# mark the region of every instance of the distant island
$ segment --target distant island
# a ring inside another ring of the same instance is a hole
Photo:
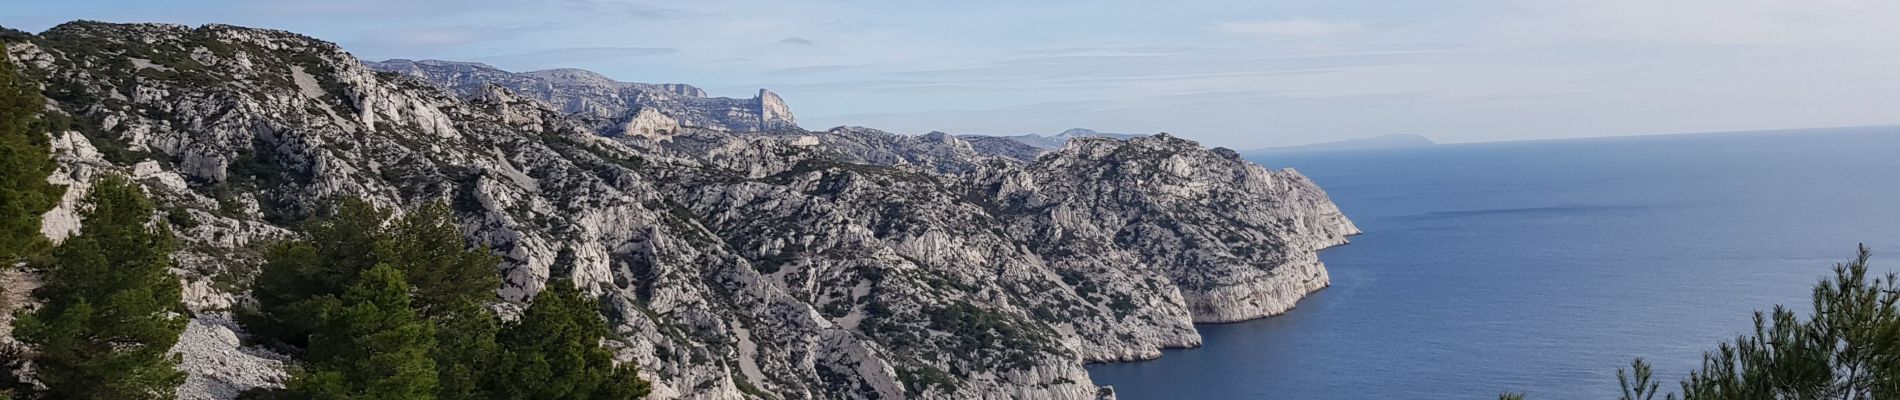
[[[1403,148],[1429,146],[1437,144],[1427,137],[1410,134],[1389,134],[1372,137],[1358,138],[1296,146],[1258,148],[1252,152],[1322,151],[1335,150],[1353,150]]]

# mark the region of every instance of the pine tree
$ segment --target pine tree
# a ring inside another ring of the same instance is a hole
[[[438,342],[433,356],[438,368],[438,386],[437,399],[477,399],[490,397],[485,390],[485,381],[496,364],[497,354],[501,351],[496,339],[500,327],[498,319],[483,307],[450,312],[433,320],[438,332]]]
[[[42,251],[47,245],[40,234],[41,216],[58,202],[62,189],[45,181],[56,167],[50,157],[46,121],[41,117],[43,102],[39,89],[24,76],[4,54],[0,54],[0,268],[9,267],[22,257]]]
[[[359,199],[347,199],[334,205],[330,216],[310,219],[302,227],[310,240],[282,242],[272,246],[266,253],[266,261],[254,283],[252,292],[259,305],[256,311],[239,314],[240,321],[254,334],[295,347],[304,347],[314,329],[312,316],[317,313],[310,301],[326,295],[340,295],[364,271],[378,264],[380,260],[374,250],[389,240],[382,226],[388,214]]]
[[[286,385],[287,397],[302,399],[347,399],[418,400],[435,398],[437,370],[430,356],[434,343],[434,328],[411,307],[410,288],[399,271],[387,265],[379,265],[363,272],[342,297],[323,296],[313,300],[318,320],[305,356],[307,369],[293,377]]]
[[[280,243],[271,249],[254,288],[260,314],[247,321],[254,329],[280,341],[300,346],[309,329],[303,303],[322,295],[340,293],[358,273],[379,264],[388,264],[402,273],[416,292],[414,305],[429,318],[476,309],[493,299],[501,280],[496,272],[501,260],[482,248],[470,248],[451,220],[446,204],[431,203],[397,221],[388,224],[390,214],[354,197],[337,202],[331,216],[311,219],[303,227],[310,240]]]
[[[170,399],[185,375],[174,369],[178,358],[167,354],[187,324],[180,300],[180,283],[168,271],[174,239],[164,224],[153,224],[154,209],[136,185],[110,174],[94,183],[80,232],[53,251],[43,273],[44,285],[33,293],[42,304],[35,312],[22,312],[15,325],[18,339],[36,348],[35,375],[53,397],[69,399]]]
[[[502,261],[484,248],[470,248],[452,221],[449,207],[439,203],[428,204],[396,221],[386,223],[390,215],[359,199],[346,199],[336,204],[332,215],[313,219],[304,226],[310,241],[281,243],[271,250],[254,289],[260,308],[244,316],[243,322],[261,335],[295,348],[305,347],[317,328],[312,323],[321,306],[319,299],[341,293],[354,279],[351,275],[380,264],[401,272],[412,291],[410,304],[418,315],[434,325],[436,333],[431,357],[438,369],[439,398],[485,398],[481,388],[499,350],[495,338],[500,328],[498,319],[485,305],[493,300],[500,283],[496,268]]]
[[[255,330],[294,347],[304,347],[311,370],[296,377],[288,390],[261,395],[270,399],[411,398],[418,381],[369,383],[376,375],[365,375],[363,371],[411,371],[416,364],[407,352],[392,351],[391,346],[349,342],[338,347],[336,332],[364,338],[372,334],[353,324],[340,324],[335,317],[350,299],[337,297],[344,287],[366,285],[376,289],[389,285],[369,282],[371,274],[386,282],[385,272],[398,274],[405,290],[379,290],[375,293],[406,293],[399,307],[389,296],[376,296],[375,310],[391,313],[406,311],[402,316],[424,322],[433,333],[425,353],[434,374],[428,382],[429,397],[448,399],[629,399],[643,397],[650,389],[631,366],[616,366],[611,352],[599,345],[608,332],[595,301],[559,280],[526,311],[521,320],[504,328],[487,307],[500,283],[495,268],[501,261],[483,248],[470,248],[452,221],[447,205],[430,204],[386,225],[388,214],[356,199],[339,202],[332,216],[313,219],[305,227],[311,240],[281,244],[272,250],[254,289],[260,308],[245,321]],[[377,349],[376,353],[401,354],[399,363],[335,362],[365,357],[339,349]],[[366,387],[400,387],[398,391],[367,391]]]
[[[650,390],[648,383],[638,378],[632,365],[615,366],[611,351],[599,346],[608,329],[599,314],[597,301],[576,290],[569,281],[551,281],[546,290],[539,294],[520,319],[504,328],[498,340],[503,349],[493,392],[495,399],[563,399],[582,400],[635,399],[645,396]]]
[[[477,398],[486,396],[481,392],[482,379],[494,362],[498,347],[495,341],[500,322],[484,305],[493,299],[500,282],[496,269],[501,260],[483,248],[468,248],[459,229],[452,223],[450,207],[442,203],[430,203],[407,215],[389,227],[388,239],[377,249],[378,257],[400,268],[416,288],[415,295],[418,310],[438,327],[438,343],[434,357],[440,370],[439,398]]]
[[[390,227],[387,241],[378,247],[378,257],[403,271],[416,290],[417,305],[424,315],[433,317],[467,309],[471,305],[480,305],[493,300],[501,282],[496,270],[502,261],[484,248],[469,248],[463,236],[451,219],[451,210],[445,203],[436,202],[428,204],[405,216]]]

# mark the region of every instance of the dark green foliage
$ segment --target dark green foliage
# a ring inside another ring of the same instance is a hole
[[[43,100],[38,87],[27,79],[4,55],[0,55],[0,268],[6,267],[25,256],[39,252],[45,248],[45,241],[39,233],[41,215],[56,204],[62,191],[60,187],[47,183],[46,178],[54,171],[55,165],[49,154],[47,121],[41,117]]]
[[[510,324],[502,331],[499,340],[504,350],[494,383],[494,399],[557,399],[634,399],[642,397],[649,391],[648,383],[638,378],[632,365],[615,366],[611,352],[599,345],[608,330],[598,311],[598,302],[575,289],[570,282],[559,280],[549,282],[548,289],[539,294],[520,320]]]
[[[168,271],[174,238],[164,224],[154,223],[154,209],[137,186],[122,178],[108,175],[94,183],[80,232],[52,251],[49,263],[42,266],[44,285],[33,293],[43,304],[34,312],[22,312],[15,324],[18,338],[36,349],[35,373],[51,397],[67,399],[169,399],[186,375],[173,369],[179,360],[167,353],[187,324],[180,301],[180,283]]]
[[[452,212],[445,203],[429,203],[389,226],[388,240],[376,248],[380,258],[398,267],[414,287],[415,304],[420,314],[436,323],[438,344],[434,356],[440,369],[441,398],[475,398],[485,369],[493,364],[497,346],[494,339],[499,329],[499,321],[484,305],[493,299],[501,281],[496,269],[501,260],[483,248],[468,248],[458,227],[452,223]]]
[[[321,295],[340,293],[356,274],[378,264],[387,264],[404,273],[408,282],[415,290],[415,305],[425,317],[434,318],[462,311],[475,310],[492,299],[500,281],[495,271],[501,260],[484,249],[469,247],[453,223],[447,205],[432,203],[393,223],[385,224],[390,215],[361,200],[349,199],[338,202],[330,216],[309,220],[304,227],[310,241],[281,243],[270,250],[258,279],[254,296],[258,299],[260,314],[246,320],[256,331],[293,346],[300,346],[309,329],[302,304]]]
[[[437,343],[434,356],[438,370],[438,399],[474,399],[490,397],[485,393],[486,379],[496,362],[501,349],[495,340],[500,328],[498,319],[481,306],[464,306],[468,308],[446,313],[433,319],[437,329]]]
[[[483,248],[469,249],[456,225],[452,224],[452,212],[445,203],[429,203],[390,226],[388,242],[376,248],[379,257],[402,270],[416,290],[417,304],[425,316],[436,317],[472,306],[479,306],[493,299],[501,281],[496,269],[502,260]]]
[[[351,199],[337,203],[329,217],[310,220],[303,228],[310,240],[278,243],[267,251],[265,264],[256,280],[253,295],[258,303],[258,311],[241,315],[241,321],[255,334],[296,347],[303,347],[314,328],[311,316],[317,315],[310,302],[324,295],[340,295],[356,276],[380,262],[374,249],[387,240],[381,225],[389,215],[360,200]]]
[[[434,328],[411,308],[410,288],[399,271],[387,265],[378,265],[363,272],[352,287],[340,297],[325,295],[311,301],[316,313],[316,331],[311,334],[309,347],[305,355],[306,367],[285,384],[283,399],[376,399],[380,400],[433,399],[437,388],[437,370],[431,355],[434,345]]]
[[[649,384],[637,378],[634,366],[614,366],[614,356],[599,345],[608,332],[597,303],[563,281],[554,282],[518,321],[504,327],[486,307],[501,282],[495,270],[501,259],[466,244],[446,204],[428,205],[386,225],[391,215],[356,199],[345,199],[328,213],[303,224],[310,239],[272,247],[257,281],[258,310],[245,316],[245,323],[261,335],[293,347],[302,347],[312,370],[298,375],[287,391],[257,393],[257,398],[494,398],[604,400],[645,396]],[[394,289],[385,275],[399,275],[401,290]],[[426,342],[413,334],[414,326],[426,327]],[[427,381],[411,373],[419,369],[430,372]],[[385,353],[396,358],[373,358]]]
[[[403,274],[413,301],[405,304],[435,327],[435,343],[431,357],[440,372],[437,381],[441,398],[481,398],[479,386],[498,351],[495,340],[500,324],[486,306],[501,283],[495,269],[501,260],[483,248],[469,248],[451,219],[453,214],[445,204],[431,203],[396,221],[385,224],[390,215],[361,200],[347,199],[336,204],[331,215],[308,220],[304,227],[310,241],[281,243],[271,250],[253,292],[260,307],[242,319],[256,333],[294,348],[307,346],[318,329],[313,325],[326,297],[339,294],[363,271],[382,264]]]

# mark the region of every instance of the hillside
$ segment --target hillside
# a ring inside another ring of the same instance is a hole
[[[181,243],[174,259],[193,321],[178,346],[190,377],[180,397],[228,399],[241,389],[279,384],[286,358],[246,344],[231,311],[251,306],[247,292],[265,242],[299,236],[299,225],[323,202],[351,196],[397,211],[446,201],[467,239],[503,256],[493,308],[510,316],[546,289],[553,271],[568,271],[577,287],[603,301],[620,362],[636,363],[658,398],[1095,398],[1101,391],[1082,368],[1083,363],[1154,358],[1162,348],[1200,345],[1193,323],[1235,321],[1278,314],[1330,281],[1314,253],[1358,232],[1315,184],[1294,171],[1274,171],[1178,137],[1076,138],[1037,158],[993,156],[952,135],[902,136],[864,128],[799,130],[778,98],[762,91],[759,125],[686,123],[704,116],[687,108],[582,101],[600,87],[677,100],[702,98],[688,86],[555,85],[533,90],[465,75],[395,72],[386,64],[367,65],[333,44],[288,32],[238,27],[72,22],[36,35],[6,39],[6,54],[43,84],[51,115],[69,122],[52,137],[59,170],[48,179],[68,186],[62,205],[47,215],[42,234],[57,241],[78,229],[77,205],[93,178],[106,174],[130,175],[151,196]],[[678,121],[666,132],[625,130],[627,117]]]

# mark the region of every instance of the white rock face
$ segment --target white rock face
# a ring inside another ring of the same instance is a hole
[[[760,89],[755,99],[759,104],[759,117],[758,126],[763,128],[759,130],[793,126],[795,119],[789,107],[777,94],[765,89]]]
[[[515,73],[478,63],[425,60],[419,61],[396,59],[364,64],[372,69],[415,76],[466,96],[481,91],[486,85],[495,85],[578,116],[600,132],[647,136],[660,132],[677,132],[681,126],[735,132],[745,132],[796,128],[796,120],[790,109],[778,95],[763,89],[752,99],[709,97],[699,88],[682,84],[656,84],[620,82],[593,72],[574,69],[560,69]]]
[[[680,126],[678,121],[653,109],[642,109],[622,124],[621,134],[627,136],[635,136],[653,138],[664,138],[680,131]]]
[[[277,384],[284,360],[240,345],[241,328],[221,319],[247,299],[219,282],[256,271],[258,242],[296,236],[290,228],[326,199],[349,195],[400,211],[438,200],[451,204],[466,236],[503,256],[495,308],[510,313],[530,302],[559,273],[606,301],[619,359],[639,366],[658,398],[722,399],[759,398],[1087,399],[1101,396],[1082,364],[1158,357],[1162,348],[1200,346],[1193,323],[1231,321],[1277,314],[1329,281],[1314,253],[1358,231],[1315,185],[1294,171],[1269,171],[1232,153],[1164,135],[1132,139],[1078,138],[1039,157],[943,134],[905,136],[855,126],[814,133],[795,128],[781,99],[765,90],[751,101],[708,100],[689,86],[623,84],[575,69],[509,74],[466,64],[418,62],[400,73],[377,73],[331,44],[284,32],[233,27],[70,23],[43,33],[67,40],[10,44],[7,51],[37,77],[96,98],[120,100],[53,106],[96,130],[56,135],[60,169],[50,180],[68,185],[68,201],[47,218],[45,233],[54,238],[77,229],[76,198],[96,173],[132,175],[154,198],[181,242],[176,265],[196,320],[178,345],[192,379],[180,394],[221,400],[244,388]],[[153,53],[143,75],[111,68],[129,45]],[[755,121],[706,130],[705,122]]]
[[[178,399],[187,400],[232,399],[245,390],[260,387],[281,387],[287,376],[284,370],[286,356],[245,348],[234,329],[235,324],[224,319],[192,319],[171,351],[181,357],[180,369],[189,373],[187,380],[177,391]]]

